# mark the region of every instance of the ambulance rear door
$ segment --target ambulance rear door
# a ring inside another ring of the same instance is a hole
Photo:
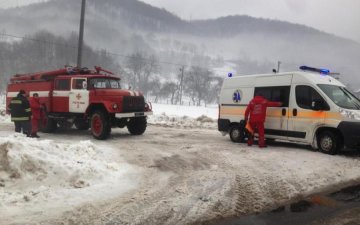
[[[293,74],[286,74],[284,75],[270,75],[257,77],[256,81],[256,85],[254,95],[259,93],[269,101],[281,102],[284,104],[280,107],[268,107],[266,116],[265,125],[265,134],[267,138],[288,139],[288,130],[289,108],[289,104],[291,85]]]

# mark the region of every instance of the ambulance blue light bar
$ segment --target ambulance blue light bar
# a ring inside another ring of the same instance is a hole
[[[330,74],[330,70],[326,69],[319,68],[315,68],[306,66],[300,66],[300,68],[298,69],[305,71],[317,72],[321,74],[326,74],[326,75]]]

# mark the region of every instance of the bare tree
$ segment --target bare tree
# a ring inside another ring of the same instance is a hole
[[[157,77],[153,79],[149,84],[149,85],[151,88],[150,93],[154,98],[154,103],[158,103],[159,100],[162,96],[162,91],[161,93],[162,85],[160,81]]]
[[[40,71],[49,70],[60,68],[66,65],[74,65],[76,57],[76,51],[75,47],[78,39],[73,35],[66,39],[65,38],[56,36],[46,31],[40,31],[24,40],[17,42],[0,42],[0,91],[5,89],[10,76],[15,74],[28,73]],[[87,56],[84,59],[84,65],[89,66],[99,65],[115,72],[119,71],[120,67],[116,61],[105,51],[95,51],[86,44],[83,49]]]
[[[218,103],[219,101],[219,96],[221,88],[223,82],[223,78],[215,76],[210,80],[212,80],[210,86],[210,90],[206,96],[205,99],[205,104],[214,103],[214,102]]]
[[[159,70],[159,64],[157,59],[155,55],[152,55],[149,57],[144,53],[137,52],[137,53],[132,54],[129,58],[127,62],[127,69],[128,67],[130,77],[129,78],[130,83],[133,88],[141,90],[144,94],[145,95],[147,95],[151,88],[151,82],[153,78],[154,80],[154,76]]]
[[[205,101],[207,97],[212,90],[211,89],[211,82],[213,78],[213,72],[207,69],[201,67],[193,66],[188,72],[184,80],[185,82],[185,89],[188,96],[192,99],[193,103],[199,106],[201,105],[201,101]]]
[[[174,82],[167,81],[163,86],[161,90],[161,96],[165,97],[166,98],[170,98],[170,103],[175,105],[177,96],[178,90],[178,85]]]

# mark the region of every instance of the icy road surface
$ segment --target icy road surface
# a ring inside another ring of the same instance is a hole
[[[52,167],[62,166],[50,160],[50,156],[63,156],[64,162],[73,162],[65,173],[54,173],[38,178],[44,180],[44,187],[35,186],[36,182],[26,179],[35,175],[32,171],[20,166],[17,168],[24,175],[3,180],[0,195],[0,216],[1,224],[63,224],[188,224],[235,215],[241,215],[275,208],[285,203],[314,193],[336,189],[351,184],[360,182],[360,156],[331,156],[316,152],[301,146],[289,144],[277,144],[264,150],[256,147],[248,147],[244,144],[235,144],[214,129],[190,129],[166,127],[157,125],[150,125],[144,136],[130,136],[126,129],[114,129],[111,138],[106,141],[97,141],[91,138],[87,131],[72,130],[55,134],[41,134],[40,140],[27,140],[27,146],[37,146],[41,149],[33,149],[43,170],[58,171]],[[12,138],[13,127],[12,123],[0,123],[0,141],[17,145]],[[89,170],[79,170],[76,179],[71,180],[71,168],[79,168],[72,158],[80,156],[84,153],[82,166],[88,169],[87,165],[96,165],[92,175]],[[62,147],[66,149],[41,150],[44,141],[50,145]],[[12,147],[5,149],[12,151],[19,151]],[[75,181],[84,181],[77,186]],[[26,162],[25,158],[17,158],[21,161]],[[19,138],[19,142],[24,142],[24,138]],[[108,163],[114,166],[108,167]]]

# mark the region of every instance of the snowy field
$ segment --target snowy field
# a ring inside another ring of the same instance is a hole
[[[210,128],[217,129],[218,106],[203,107],[191,106],[170,105],[162,104],[152,104],[154,115],[149,117],[148,121],[150,124],[174,127],[185,128]]]
[[[88,131],[71,130],[54,134],[41,134],[41,139],[30,139],[18,134],[13,134],[13,126],[8,116],[0,116],[0,224],[165,224],[185,224],[194,223],[231,216],[249,214],[273,209],[284,204],[319,192],[330,191],[349,185],[360,183],[360,158],[358,154],[332,156],[313,151],[304,146],[286,143],[277,143],[265,149],[232,143],[227,136],[223,137],[216,129],[217,107],[190,107],[153,104],[154,116],[149,117],[149,126],[144,135],[136,137],[129,135],[126,129],[114,129],[110,139],[104,142],[92,139]]]

